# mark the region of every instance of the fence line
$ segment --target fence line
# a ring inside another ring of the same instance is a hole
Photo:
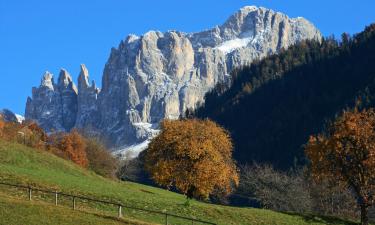
[[[139,207],[127,206],[122,203],[96,199],[83,196],[73,195],[61,192],[36,188],[29,186],[0,182],[0,185],[10,186],[13,187],[26,189],[28,193],[28,198],[30,202],[32,199],[32,191],[36,191],[44,193],[53,194],[55,195],[55,205],[58,205],[58,195],[72,198],[72,206],[73,210],[76,210],[76,200],[78,199],[85,200],[89,202],[94,202],[99,203],[116,206],[118,207],[118,216],[119,218],[123,217],[122,210],[124,208],[136,210],[146,212],[152,214],[156,214],[161,215],[165,217],[165,225],[169,225],[168,219],[172,217],[190,221],[192,225],[196,222],[199,223],[214,225],[218,224],[214,223],[193,218],[186,217],[168,213],[160,211],[144,209]]]

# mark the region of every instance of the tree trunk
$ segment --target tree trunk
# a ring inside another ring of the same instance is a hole
[[[368,206],[364,204],[361,204],[361,225],[368,225]]]
[[[186,194],[186,195],[188,199],[192,199],[194,196],[195,187],[193,186],[191,186],[188,190]]]

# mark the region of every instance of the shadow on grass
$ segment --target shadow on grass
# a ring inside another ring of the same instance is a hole
[[[335,225],[357,225],[360,224],[352,221],[339,218],[331,216],[327,216],[310,214],[302,214],[291,212],[281,212],[284,214],[303,218],[306,222],[313,223],[321,223]]]

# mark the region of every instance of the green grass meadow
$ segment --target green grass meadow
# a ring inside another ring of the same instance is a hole
[[[328,224],[341,225],[354,223],[334,218],[309,215],[300,215],[289,213],[281,213],[268,210],[243,207],[234,207],[217,205],[191,200],[189,207],[184,204],[186,200],[184,196],[166,190],[135,183],[115,181],[101,177],[90,171],[81,168],[72,163],[57,157],[47,152],[37,150],[18,144],[0,141],[0,181],[31,186],[46,189],[50,189],[72,194],[86,196],[99,199],[120,202],[127,206],[137,207],[145,209],[167,212],[173,214],[200,219],[224,225],[240,224],[263,225],[313,225]],[[78,200],[76,212],[71,209],[71,199],[60,197],[58,206],[54,206],[54,196],[40,193],[33,193],[33,200],[29,203],[26,190],[14,189],[0,185],[0,224],[32,224],[137,224],[141,221],[157,224],[164,224],[164,215],[145,213],[137,210],[123,209],[124,220],[116,220],[117,208],[106,205],[86,202]],[[169,224],[192,224],[190,222],[179,219],[169,218]]]

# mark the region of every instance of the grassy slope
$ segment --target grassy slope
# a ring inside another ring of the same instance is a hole
[[[304,216],[281,213],[260,209],[231,207],[208,204],[196,201],[192,201],[189,207],[184,206],[185,199],[184,196],[164,190],[130,182],[119,182],[106,179],[96,175],[94,173],[84,170],[73,164],[48,153],[25,147],[21,145],[0,141],[0,176],[1,180],[15,183],[30,184],[45,188],[55,188],[64,192],[96,197],[97,198],[113,200],[119,200],[126,204],[143,208],[164,211],[175,214],[197,218],[227,225],[234,224],[252,224],[256,225],[260,224],[269,225],[275,224],[279,225],[288,224],[298,225],[313,224],[350,224],[340,220],[310,216]],[[141,214],[133,211],[125,211],[125,215],[145,221],[156,222],[162,223],[164,218],[154,215]],[[173,223],[185,224],[183,222],[170,220]],[[0,207],[1,212],[4,207]]]
[[[60,225],[69,225],[73,224],[88,225],[97,224],[120,225],[130,224],[147,225],[146,223],[139,222],[132,220],[118,219],[97,213],[89,213],[81,211],[73,211],[65,207],[59,206],[57,207],[47,203],[39,202],[30,202],[1,194],[0,195],[0,225],[13,225],[28,224],[32,225],[36,224],[53,225],[59,224]]]

